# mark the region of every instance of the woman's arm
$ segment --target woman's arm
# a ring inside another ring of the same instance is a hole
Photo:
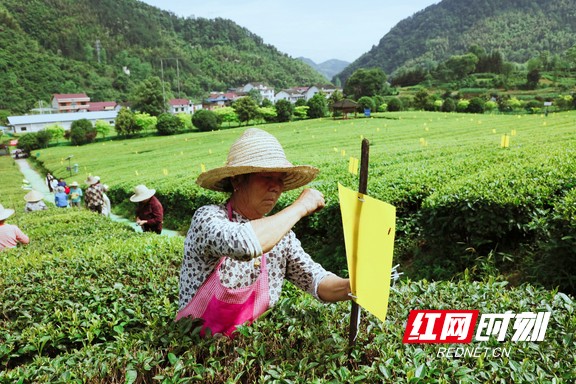
[[[271,250],[291,229],[300,219],[322,208],[325,204],[323,195],[318,191],[314,189],[304,189],[296,201],[281,211],[273,215],[250,221],[252,227],[256,236],[260,242],[263,252],[265,253]]]
[[[322,279],[318,286],[317,293],[320,299],[327,302],[333,302],[349,300],[352,298],[348,295],[351,292],[349,279],[345,279],[331,274]]]

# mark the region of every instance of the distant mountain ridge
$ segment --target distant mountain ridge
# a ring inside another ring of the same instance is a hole
[[[303,57],[299,57],[298,60],[302,61],[311,67],[324,76],[329,80],[346,68],[350,63],[346,61],[335,59],[331,59],[326,61],[319,64],[308,58]]]
[[[384,36],[377,45],[357,59],[337,76],[343,83],[356,69],[376,67],[382,68],[387,75],[402,67],[422,66],[428,68],[435,65],[453,55],[465,53],[473,44],[482,47],[488,52],[498,49],[503,55],[505,60],[520,63],[543,54],[561,54],[576,43],[576,0],[558,0],[550,1],[528,0],[444,0],[436,4],[432,5],[401,21]]]

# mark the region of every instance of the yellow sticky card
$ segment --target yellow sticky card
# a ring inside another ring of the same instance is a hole
[[[361,306],[381,320],[385,321],[389,297],[395,233],[396,208],[389,204],[370,197],[347,188],[339,184],[338,187],[348,267],[352,294],[356,297],[355,301]]]
[[[502,135],[501,140],[501,148],[508,148],[509,146],[509,136],[505,134],[506,135]]]
[[[338,152],[338,148],[335,147],[333,148],[334,152],[338,153],[336,152]]]
[[[206,172],[206,168],[204,164],[201,164],[201,172]]]
[[[344,156],[346,155],[346,152],[343,148],[341,151],[341,155]]]
[[[348,171],[353,174],[356,175],[358,174],[358,169],[359,161],[357,158],[351,157],[350,156],[349,162]]]
[[[169,172],[168,173],[168,169],[164,168],[163,171],[163,175],[166,176],[167,176]]]

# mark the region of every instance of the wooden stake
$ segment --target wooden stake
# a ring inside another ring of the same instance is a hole
[[[362,140],[361,158],[360,169],[359,186],[358,193],[367,194],[368,169],[369,159],[369,142],[366,138]],[[361,311],[360,312],[360,307],[356,302],[352,301],[351,304],[351,309],[349,331],[349,357],[357,337]]]

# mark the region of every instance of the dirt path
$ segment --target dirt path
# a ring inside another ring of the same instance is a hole
[[[15,159],[15,161],[18,165],[21,172],[32,188],[44,194],[44,201],[49,204],[54,204],[54,195],[49,190],[44,177],[32,168],[26,159]],[[111,213],[109,217],[113,221],[123,223],[131,227],[137,232],[142,232],[141,228],[134,222],[126,218]],[[163,228],[162,235],[171,236],[179,236],[179,232]]]

